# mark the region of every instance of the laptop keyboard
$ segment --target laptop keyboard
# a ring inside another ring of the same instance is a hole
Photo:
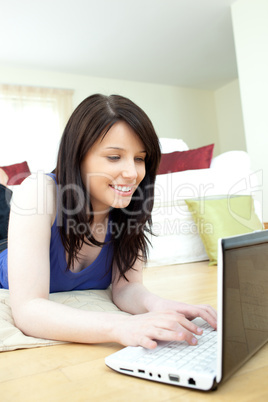
[[[138,358],[138,359],[134,362],[143,366],[153,365],[155,367],[166,367],[169,369],[173,368],[177,370],[192,370],[196,372],[202,372],[213,373],[216,371],[217,353],[217,333],[209,324],[205,323],[200,326],[203,330],[203,334],[200,336],[196,336],[198,340],[198,344],[195,346],[191,346],[186,342],[164,342],[166,343],[160,342],[155,350],[145,350]]]

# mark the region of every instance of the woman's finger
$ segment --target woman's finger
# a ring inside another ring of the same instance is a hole
[[[187,306],[184,306],[183,312],[187,318],[191,320],[197,317],[201,317],[202,318],[206,321],[215,329],[217,328],[217,313],[215,309],[208,305],[191,305]]]
[[[212,310],[207,307],[209,306],[206,306],[202,308],[198,308],[196,312],[195,313],[195,317],[199,317],[198,316],[205,320],[210,325],[215,329],[217,329],[217,313],[215,314],[216,313]]]
[[[181,342],[185,341],[191,345],[195,345],[199,342],[197,340],[192,333],[182,326],[181,327],[180,325],[176,331],[172,330],[169,330],[161,328],[151,328],[146,335],[146,337],[152,340],[159,341],[174,341]],[[145,339],[143,339],[144,343]]]

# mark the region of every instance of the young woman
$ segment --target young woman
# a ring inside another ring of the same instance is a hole
[[[27,335],[58,340],[87,343],[118,342],[124,345],[140,345],[150,349],[156,347],[158,340],[184,340],[193,345],[198,342],[194,334],[200,335],[203,331],[190,321],[199,315],[216,329],[216,312],[212,307],[203,305],[195,306],[163,299],[149,292],[142,284],[142,269],[147,257],[147,234],[151,229],[151,213],[153,205],[155,177],[160,159],[159,142],[151,122],[145,113],[130,100],[120,96],[93,95],[84,100],[73,113],[68,122],[62,137],[55,174],[28,177],[20,187],[20,192],[13,200],[10,215],[8,249],[0,253],[0,264],[2,287],[9,287],[12,310],[16,325]],[[83,289],[105,289],[112,283],[112,301],[122,310],[132,315],[126,315],[78,310],[49,300],[49,292],[65,291]],[[7,253],[8,257],[8,281],[7,276]]]

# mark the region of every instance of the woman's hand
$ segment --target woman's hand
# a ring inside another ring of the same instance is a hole
[[[206,321],[216,330],[217,328],[217,312],[214,308],[209,305],[190,305],[182,303],[178,303],[179,305],[179,311],[184,314],[187,319],[192,320],[197,317],[201,317],[202,318]]]
[[[192,320],[197,317],[200,317],[206,321],[215,329],[217,329],[217,314],[216,310],[209,305],[192,305],[165,299],[158,297],[154,301],[149,311],[163,311],[167,310],[174,311],[183,315],[189,320]]]
[[[142,264],[137,261],[134,269],[127,272],[127,281],[121,277],[118,281],[119,275],[115,267],[115,273],[112,290],[113,294],[113,302],[123,311],[133,314],[132,316],[120,318],[119,322],[114,322],[113,335],[116,341],[124,345],[135,346],[142,346],[146,348],[152,349],[157,346],[157,341],[186,341],[191,345],[197,344],[197,338],[193,335],[202,335],[202,329],[198,327],[195,323],[191,322],[195,317],[200,317],[210,324],[215,330],[217,327],[217,313],[211,306],[205,305],[191,305],[162,298],[150,292],[142,283]]]
[[[116,324],[116,340],[120,343],[126,346],[142,346],[149,349],[154,349],[157,345],[157,341],[186,341],[191,345],[195,345],[198,343],[197,338],[192,334],[201,335],[202,333],[202,329],[192,322],[187,319],[184,314],[174,311],[170,311],[156,312],[152,312],[125,317],[123,317],[123,321],[120,325]],[[200,311],[198,307],[196,311]]]

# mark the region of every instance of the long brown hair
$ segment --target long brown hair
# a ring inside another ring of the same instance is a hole
[[[147,233],[151,233],[151,212],[153,207],[154,193],[154,183],[161,155],[158,138],[150,120],[144,111],[129,99],[118,95],[105,96],[100,94],[95,94],[85,99],[75,110],[68,121],[61,140],[56,169],[56,177],[58,185],[63,189],[61,200],[61,205],[58,205],[58,213],[61,218],[59,229],[63,245],[68,254],[68,270],[72,266],[84,242],[100,246],[104,244],[97,241],[90,231],[90,226],[93,221],[94,212],[90,202],[90,196],[87,192],[82,181],[80,170],[81,163],[86,154],[100,136],[106,135],[110,128],[118,121],[124,121],[132,128],[144,144],[147,153],[145,161],[146,175],[136,190],[128,207],[123,210],[115,208],[110,210],[110,221],[120,228],[116,233],[112,232],[111,240],[114,252],[113,260],[117,265],[121,276],[125,277],[125,273],[132,268],[137,258],[141,258],[146,262],[148,250],[148,241]],[[87,232],[80,234],[74,231],[67,232],[67,223],[70,216],[77,225],[87,223]],[[74,185],[84,193],[82,199],[87,201],[82,203],[78,192],[74,190]]]

